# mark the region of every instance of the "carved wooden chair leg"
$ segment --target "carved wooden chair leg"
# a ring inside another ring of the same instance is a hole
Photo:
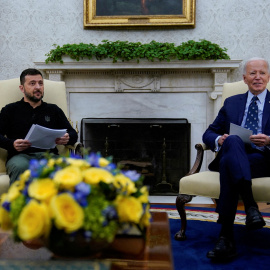
[[[181,227],[179,231],[175,234],[174,238],[179,241],[182,241],[186,239],[186,234],[185,236],[187,220],[186,218],[185,203],[186,203],[190,202],[193,196],[184,194],[179,194],[176,199],[176,206],[181,219]]]

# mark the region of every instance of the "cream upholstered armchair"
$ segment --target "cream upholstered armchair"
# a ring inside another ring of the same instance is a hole
[[[65,82],[59,82],[47,80],[44,80],[44,98],[43,100],[49,103],[53,103],[59,106],[67,116],[67,100],[66,93]],[[1,94],[0,103],[0,109],[2,109],[6,104],[14,102],[20,100],[23,96],[23,95],[19,88],[20,82],[19,77],[14,79],[4,80],[0,81],[0,96]],[[7,175],[5,166],[7,155],[7,151],[1,148],[0,149],[0,195],[5,192],[6,192],[9,186],[9,176]],[[57,146],[60,154],[64,154],[67,151],[72,151],[76,153],[80,154],[81,147],[81,143],[77,142],[74,146],[67,146],[69,147],[61,146]]]
[[[200,172],[201,167],[203,160],[204,155],[204,151],[209,150],[204,143],[200,143],[195,145],[196,151],[197,149],[197,154],[195,162],[189,173],[187,175],[180,179],[179,188],[179,194],[176,199],[176,206],[178,211],[181,218],[181,228],[175,235],[176,240],[186,240],[186,228],[187,224],[185,208],[185,204],[191,201],[194,196],[201,196],[210,198],[214,199],[218,199],[220,190],[219,174],[218,172],[206,171]],[[254,197],[257,202],[270,202],[270,177],[266,177],[262,178],[257,178],[252,181],[252,186]],[[238,94],[247,92],[247,85],[242,81],[232,83],[225,83],[223,87],[222,104],[227,97]],[[270,89],[270,83],[268,83],[267,88]]]

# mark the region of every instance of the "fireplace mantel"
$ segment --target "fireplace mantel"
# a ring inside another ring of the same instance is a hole
[[[197,69],[202,70],[211,69],[209,70],[218,69],[226,69],[230,70],[238,68],[242,60],[182,60],[160,61],[156,60],[152,62],[147,60],[142,59],[138,62],[134,60],[128,61],[119,61],[115,63],[112,62],[112,59],[96,60],[97,59],[75,61],[67,57],[63,58],[64,63],[55,63],[35,62],[38,68],[44,70],[58,71],[79,70],[106,70],[129,69],[178,69]]]
[[[208,90],[208,94],[211,99],[216,100],[214,107],[215,107],[215,113],[220,106],[220,98],[222,94],[222,85],[228,81],[228,76],[231,71],[238,68],[242,60],[183,60],[159,61],[157,60],[152,62],[143,59],[138,62],[134,60],[121,62],[119,61],[113,64],[112,59],[96,60],[97,59],[88,60],[81,60],[79,61],[73,60],[68,57],[63,57],[64,63],[51,63],[47,64],[44,62],[37,62],[35,63],[38,69],[43,70],[46,74],[48,79],[58,81],[65,80],[65,77],[73,74],[80,75],[85,74],[88,72],[103,72],[107,71],[116,76],[125,74],[140,74],[150,72],[150,75],[157,75],[155,78],[156,82],[154,87],[151,88],[151,91],[158,92],[162,91],[159,86],[159,82],[157,80],[161,72],[178,72],[190,74],[191,73],[209,73],[213,75],[212,89]],[[119,77],[116,79],[114,91],[121,93],[122,89],[116,86],[117,84],[119,87]],[[140,93],[145,88],[138,86],[132,88],[139,88]]]
[[[99,60],[84,60],[78,61],[64,58],[64,64],[54,63],[36,62],[36,67],[42,71],[47,79],[58,81],[65,81],[67,90],[69,116],[73,123],[78,123],[79,130],[81,118],[186,118],[191,124],[191,145],[200,142],[202,134],[208,125],[212,122],[220,107],[221,103],[222,87],[225,82],[230,81],[230,74],[232,70],[239,68],[241,60],[193,60],[183,61],[173,60],[169,62],[165,61],[157,61],[151,62],[146,60],[123,62],[113,63],[111,59]],[[191,160],[195,160],[195,150],[191,146]]]

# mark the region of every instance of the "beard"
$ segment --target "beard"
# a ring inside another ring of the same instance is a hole
[[[43,95],[40,96],[40,98],[38,98],[33,95],[31,95],[26,92],[25,91],[25,95],[27,98],[29,100],[36,103],[40,101],[41,99],[42,101]]]

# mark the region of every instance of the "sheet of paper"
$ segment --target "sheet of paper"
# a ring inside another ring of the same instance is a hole
[[[25,138],[25,139],[30,141],[32,145],[30,146],[37,148],[46,149],[50,149],[55,147],[56,146],[55,139],[61,137],[67,132],[66,129],[51,129],[35,124],[33,124]]]
[[[242,139],[244,143],[251,143],[250,139],[248,138],[254,133],[251,130],[247,129],[235,124],[231,123],[230,124],[230,135],[237,135]]]

